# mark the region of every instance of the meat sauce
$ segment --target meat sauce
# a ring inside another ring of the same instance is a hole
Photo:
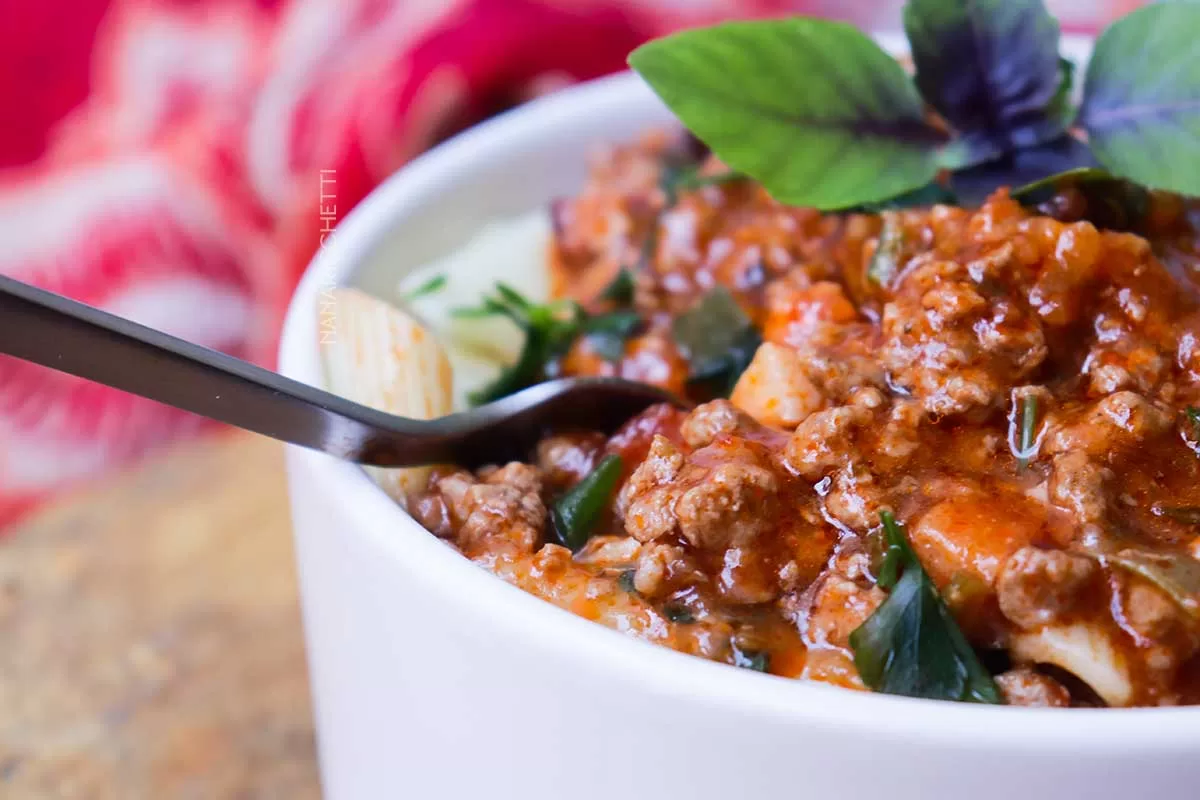
[[[634,306],[645,323],[617,360],[605,360],[587,337],[577,340],[558,366],[566,375],[617,375],[661,386],[700,402],[693,411],[651,407],[611,437],[588,431],[556,432],[524,463],[469,472],[442,468],[409,506],[426,527],[505,579],[578,615],[684,652],[744,667],[862,689],[848,637],[888,596],[876,585],[881,553],[880,512],[890,511],[905,524],[912,547],[966,636],[990,667],[1008,703],[1039,705],[1147,705],[1200,703],[1200,628],[1194,577],[1200,544],[1200,422],[1187,409],[1200,403],[1200,304],[1193,279],[1195,242],[1182,202],[1155,196],[1145,238],[1028,212],[1000,189],[980,209],[942,207],[833,215],[781,206],[749,180],[666,193],[661,174],[677,143],[655,133],[596,157],[583,193],[555,205],[551,267],[556,294],[591,305],[622,268],[635,273]],[[763,339],[728,400],[707,396],[688,380],[689,361],[672,336],[671,322],[719,285],[730,291]],[[610,454],[621,455],[624,471],[600,531],[575,553],[556,543],[547,507]],[[700,175],[725,169],[709,158]],[[1054,210],[1069,209],[1072,197],[1058,197]]]

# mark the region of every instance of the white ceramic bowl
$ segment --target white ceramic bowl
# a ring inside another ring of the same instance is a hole
[[[1200,708],[1116,710],[1039,710],[940,703],[850,691],[734,669],[640,642],[573,616],[494,578],[427,533],[389,500],[357,467],[292,447],[287,457],[323,782],[330,800],[374,798],[560,800],[599,800],[821,797],[843,800],[915,800],[951,796],[980,800],[1022,797],[1196,797],[1200,785]],[[453,249],[486,221],[527,211],[581,186],[586,151],[602,142],[625,139],[671,118],[640,81],[626,74],[554,95],[478,127],[429,153],[390,179],[352,213],[311,265],[295,295],[282,342],[281,371],[306,383],[321,384],[316,311],[321,291],[330,285],[356,285],[389,296],[401,272]]]

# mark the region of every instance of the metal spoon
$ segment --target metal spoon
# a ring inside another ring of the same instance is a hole
[[[0,275],[0,352],[135,394],[247,430],[359,463],[393,468],[443,462],[474,466],[525,455],[549,429],[573,427],[610,431],[644,408],[656,403],[684,404],[670,393],[642,384],[607,378],[553,380],[472,410],[429,421],[413,420],[378,411],[284,377],[241,360],[190,343],[36,287]]]

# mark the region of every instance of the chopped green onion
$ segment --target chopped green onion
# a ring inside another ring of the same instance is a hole
[[[1200,439],[1200,408],[1189,406],[1186,409],[1186,414],[1193,427],[1193,432],[1196,437]]]
[[[406,292],[402,295],[402,299],[407,302],[438,292],[447,285],[448,280],[445,274],[440,274],[433,277],[416,287]]]
[[[856,666],[864,683],[874,691],[915,697],[985,703],[1002,703],[999,689],[958,626],[911,547],[903,527],[886,511],[880,514],[888,544],[878,583],[891,591],[888,597],[870,617],[850,635],[850,643]]]
[[[552,518],[555,530],[562,544],[575,551],[583,547],[591,536],[597,523],[601,520],[615,489],[622,470],[622,458],[614,454],[605,457],[596,467],[575,486],[559,498],[553,505]]]
[[[1025,395],[1022,399],[1022,411],[1019,450],[1017,461],[1018,469],[1023,470],[1027,467],[1035,448],[1038,404],[1036,395]]]

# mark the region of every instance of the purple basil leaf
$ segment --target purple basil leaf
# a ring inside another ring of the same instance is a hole
[[[1068,135],[1062,135],[1056,139],[1031,148],[1015,151],[992,161],[955,172],[951,178],[951,189],[965,207],[977,207],[996,189],[1003,186],[1020,187],[1072,169],[1099,166],[1087,145]]]
[[[1031,147],[1054,138],[1065,131],[1069,116],[1062,104],[1053,104],[1061,83],[1058,24],[1039,0],[912,0],[904,7],[904,26],[911,44],[916,71],[916,82],[924,98],[961,134],[962,146],[955,151],[957,162],[947,166],[962,167],[983,163],[1015,149]]]
[[[1200,62],[1196,48],[1200,32],[1200,3],[1164,2],[1142,8],[1113,23],[1100,35],[1088,68],[1079,120],[1099,161],[1116,174],[1155,189],[1163,189],[1189,195],[1200,195]]]

